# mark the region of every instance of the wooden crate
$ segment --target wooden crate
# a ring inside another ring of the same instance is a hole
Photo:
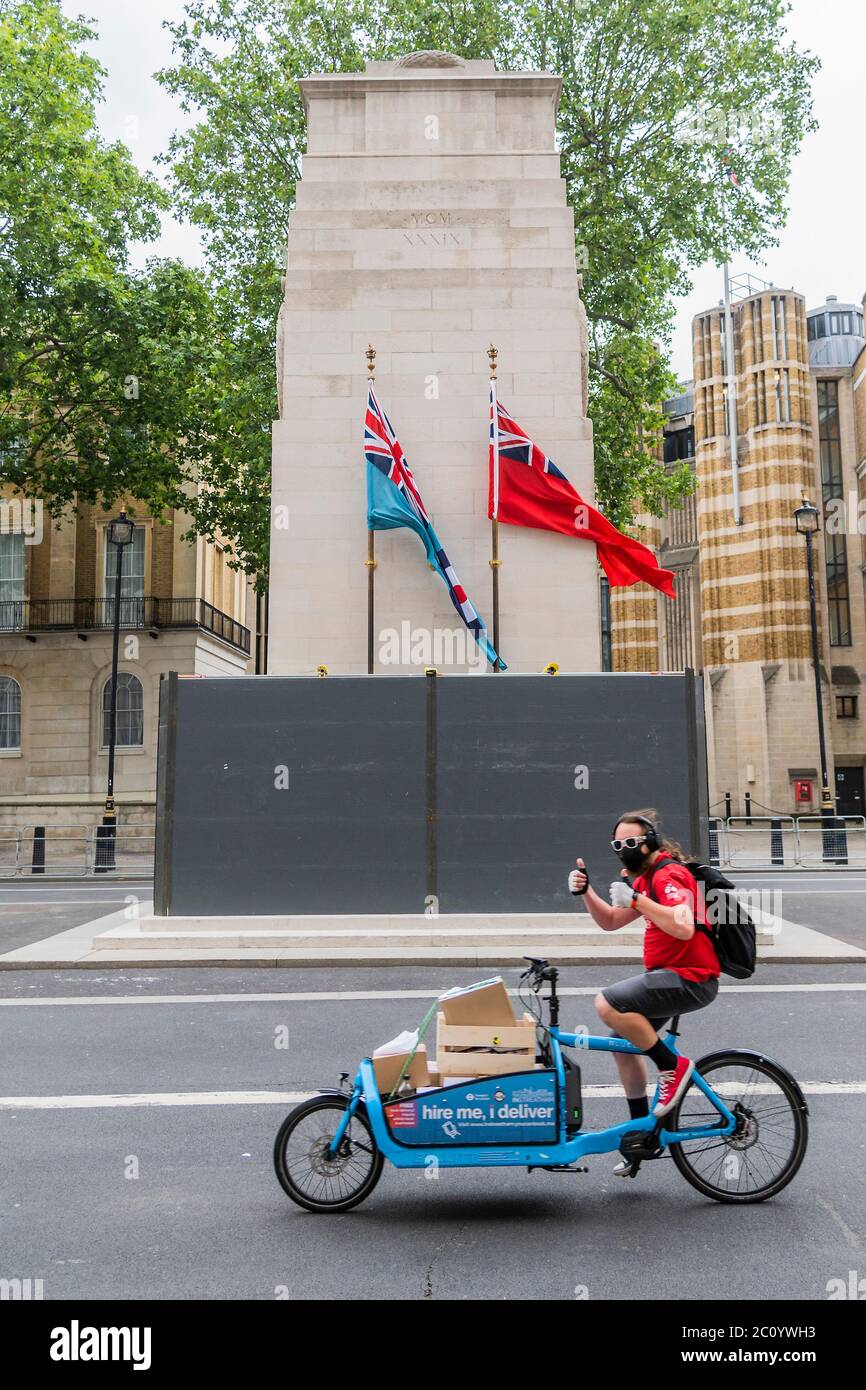
[[[437,1065],[443,1079],[449,1076],[493,1076],[534,1069],[536,1045],[535,1020],[529,1015],[509,1026],[491,1024],[463,1025],[448,1024],[440,1012],[437,1017]],[[465,1051],[461,1048],[505,1047],[513,1050],[506,1052]]]

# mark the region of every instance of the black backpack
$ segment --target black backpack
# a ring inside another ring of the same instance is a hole
[[[708,927],[696,923],[696,930],[704,932],[712,940],[722,972],[736,979],[747,979],[754,974],[756,963],[756,926],[750,915],[737,896],[734,884],[716,867],[689,860],[683,865],[697,882],[703,886]],[[655,870],[677,861],[667,858],[657,860],[649,871],[649,895],[655,902],[660,901],[653,892],[652,883]]]

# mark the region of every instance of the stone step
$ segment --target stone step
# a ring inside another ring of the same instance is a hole
[[[596,927],[504,926],[442,926],[429,919],[414,927],[310,927],[311,919],[297,929],[267,927],[239,918],[233,928],[192,927],[185,919],[153,918],[111,928],[93,939],[93,950],[284,950],[324,952],[349,949],[410,950],[422,948],[485,951],[505,950],[516,955],[560,956],[565,952],[601,948],[641,956],[643,930],[626,928],[609,934]],[[759,931],[759,945],[770,945],[775,937],[768,931]]]

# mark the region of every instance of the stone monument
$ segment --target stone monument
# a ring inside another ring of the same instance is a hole
[[[367,387],[365,352],[375,347],[376,393],[400,440],[435,528],[467,593],[492,632],[491,523],[487,520],[489,344],[498,348],[498,397],[590,502],[594,499],[591,425],[586,415],[587,333],[576,262],[574,224],[555,146],[555,117],[561,79],[545,73],[496,71],[493,63],[426,51],[391,62],[370,62],[363,74],[317,74],[300,82],[308,123],[308,147],[289,225],[285,295],[278,328],[279,417],[273,432],[273,509],[268,666],[272,674],[361,673],[367,670],[368,583],[363,426]],[[511,672],[537,672],[553,660],[568,672],[600,669],[596,553],[592,543],[542,531],[499,526],[500,650]],[[407,672],[430,660],[444,670],[478,669],[475,649],[436,640],[461,629],[441,578],[428,568],[419,538],[406,530],[375,533],[375,672]]]

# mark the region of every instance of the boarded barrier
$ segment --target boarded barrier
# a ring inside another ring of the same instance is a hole
[[[663,814],[667,832],[703,857],[708,854],[706,758],[701,680],[689,672],[654,676],[641,674],[211,678],[187,681],[170,672],[161,682],[158,772],[155,910],[159,915],[555,912],[571,908],[565,877],[578,852],[586,858],[594,882],[603,890],[618,871],[609,843],[613,819],[622,808],[655,804]]]

